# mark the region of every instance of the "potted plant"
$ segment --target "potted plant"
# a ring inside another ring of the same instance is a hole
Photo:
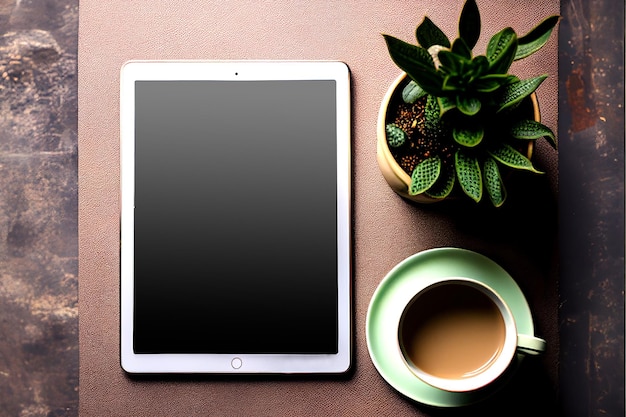
[[[436,202],[453,195],[466,195],[478,203],[486,193],[494,206],[501,206],[507,197],[503,180],[510,170],[523,170],[538,173],[531,160],[535,140],[545,138],[555,150],[556,138],[551,129],[541,123],[535,91],[548,75],[543,75],[523,80],[507,72],[514,61],[527,57],[542,48],[548,40],[560,16],[550,16],[521,38],[509,26],[491,37],[484,55],[475,55],[472,51],[480,37],[481,19],[475,0],[466,0],[459,19],[457,38],[452,41],[426,16],[416,29],[417,44],[411,44],[389,35],[383,35],[391,58],[403,72],[393,83],[384,99],[379,113],[377,157],[380,168],[389,185],[402,196],[418,202]]]

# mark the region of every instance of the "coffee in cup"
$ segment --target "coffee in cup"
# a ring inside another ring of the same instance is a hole
[[[462,392],[479,389],[496,380],[509,367],[517,351],[528,353],[539,353],[545,349],[545,340],[533,336],[518,335],[513,314],[500,296],[488,286],[470,278],[456,277],[436,282],[422,289],[408,302],[401,315],[398,330],[399,347],[407,365],[415,375],[428,384],[447,391]]]

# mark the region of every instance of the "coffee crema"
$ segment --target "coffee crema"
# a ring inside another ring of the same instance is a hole
[[[483,292],[469,285],[461,283],[451,283],[432,287],[424,291],[408,306],[403,314],[399,334],[402,348],[408,361],[424,372],[439,378],[452,379],[464,379],[479,374],[490,366],[498,357],[503,347],[505,339],[505,323],[498,306]]]

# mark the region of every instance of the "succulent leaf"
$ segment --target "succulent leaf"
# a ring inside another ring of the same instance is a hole
[[[500,163],[515,169],[527,170],[536,173],[543,173],[535,168],[530,160],[525,156],[508,144],[504,143],[497,148],[488,151],[491,156]]]
[[[402,92],[402,97],[404,102],[410,104],[414,103],[420,98],[427,94],[415,81],[411,80],[405,87]]]
[[[526,97],[533,93],[547,77],[547,75],[540,76],[525,80],[521,80],[507,85],[504,88],[498,103],[499,108],[498,112],[516,105]]]
[[[479,11],[475,0],[467,0],[464,5],[459,20],[459,25],[458,29],[459,33],[459,38],[463,39],[471,51],[474,48],[480,36],[481,26],[481,20]]]
[[[456,108],[456,102],[454,99],[447,97],[437,97],[437,101],[439,106],[440,112],[440,116],[441,116],[450,110]]]
[[[458,109],[464,114],[468,116],[472,116],[477,114],[481,108],[481,102],[478,98],[471,96],[457,95],[456,100],[456,104]]]
[[[514,59],[518,46],[518,42],[516,34],[512,28],[507,27],[494,35],[489,42],[487,48],[486,56],[490,64],[490,73],[495,74],[506,74],[508,71]]]
[[[395,123],[390,123],[385,126],[386,135],[389,146],[396,148],[402,146],[406,142],[407,136],[405,132],[399,127]]]
[[[462,38],[457,38],[455,41],[454,39],[451,49],[452,52],[467,60],[471,60],[472,56],[472,52],[470,47],[467,44]]]
[[[555,150],[557,146],[556,141],[556,137],[554,133],[550,128],[539,122],[532,120],[521,120],[511,126],[510,131],[511,136],[517,139],[534,140],[544,137]]]
[[[461,62],[465,59],[455,53],[447,50],[439,51],[438,56],[441,64],[440,69],[444,72],[449,75],[459,75],[462,71],[462,67]]]
[[[479,163],[476,157],[465,153],[462,149],[458,149],[455,155],[455,162],[456,174],[460,185],[465,194],[477,202],[481,201],[483,188],[482,181],[482,177]]]
[[[477,78],[488,72],[489,66],[489,62],[486,57],[482,55],[478,55],[472,59],[470,66],[470,71],[473,78]]]
[[[442,199],[448,196],[452,191],[454,187],[456,177],[454,169],[450,168],[446,169],[445,170],[442,164],[442,169],[439,176],[438,180],[424,193],[433,198]]]
[[[489,93],[496,91],[499,88],[509,83],[510,79],[508,75],[504,74],[488,74],[482,76],[475,80],[473,84],[473,88],[476,92]]]
[[[435,136],[443,130],[440,109],[437,98],[431,95],[428,95],[424,110],[424,126],[427,133]]]
[[[504,85],[514,84],[515,83],[520,81],[520,80],[517,76],[509,74],[507,76],[506,74],[507,80],[507,81]]]
[[[476,123],[471,125],[461,127],[454,127],[452,132],[454,140],[459,144],[466,147],[474,147],[481,143],[484,136],[484,129],[481,124]]]
[[[392,36],[387,35],[383,35],[386,41],[389,53],[392,59],[396,64],[400,68],[423,89],[430,94],[440,95],[443,78],[437,71],[432,58],[426,49],[418,46],[409,44]]]
[[[506,198],[506,190],[499,171],[497,164],[493,158],[486,158],[483,168],[484,185],[488,195],[492,203],[495,207],[500,207],[504,202]]]
[[[553,29],[559,20],[561,16],[554,15],[545,19],[529,32],[525,35],[519,38],[519,44],[517,52],[514,59],[517,60],[524,58],[536,52],[546,44],[551,34]]]
[[[426,16],[416,30],[416,37],[419,45],[426,49],[434,45],[440,45],[449,48],[451,44],[449,40],[442,30],[437,26]]]
[[[410,195],[415,195],[423,193],[435,184],[440,174],[441,168],[441,159],[437,156],[425,160],[419,163],[415,168],[411,176],[411,183],[408,190]]]

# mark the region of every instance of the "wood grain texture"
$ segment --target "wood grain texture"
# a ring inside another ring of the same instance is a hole
[[[28,2],[0,1],[0,416],[78,416],[78,248],[77,213],[78,209],[77,134],[77,1],[47,1],[36,0]]]
[[[562,344],[560,388],[563,416],[624,416],[624,64],[624,4],[619,2],[567,0],[562,2],[561,44],[560,57],[561,124],[559,129],[560,203],[561,234],[560,329]]]

